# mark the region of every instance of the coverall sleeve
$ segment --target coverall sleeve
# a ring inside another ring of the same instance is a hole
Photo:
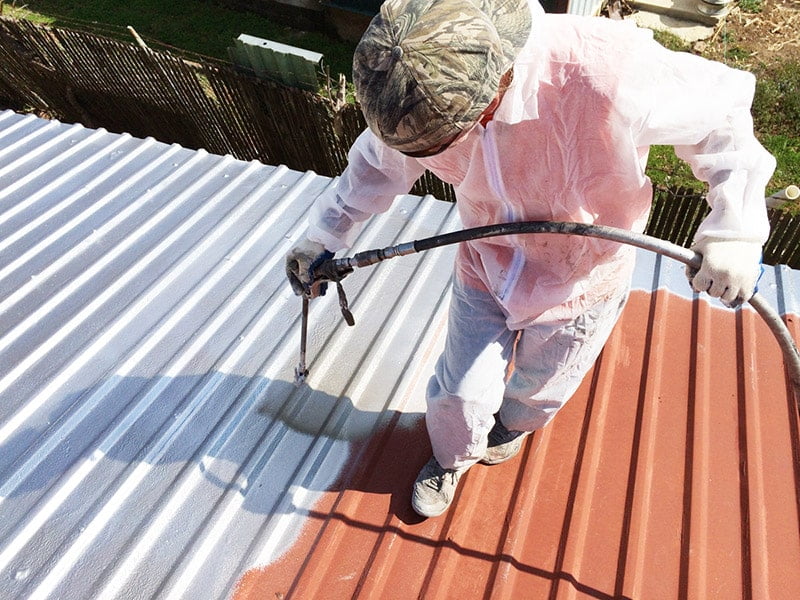
[[[386,146],[367,128],[355,141],[348,154],[348,165],[334,186],[329,187],[313,204],[309,216],[308,238],[321,243],[331,252],[351,247],[365,220],[371,216],[386,211],[397,195],[408,193],[416,180],[424,173],[425,169],[418,161]]]
[[[626,71],[619,89],[625,108],[639,119],[632,128],[637,146],[674,145],[677,156],[687,162],[698,179],[709,184],[708,202],[712,210],[700,227],[695,237],[696,242],[706,237],[764,243],[768,237],[769,227],[764,198],[765,190],[775,168],[775,160],[755,138],[750,110],[755,88],[755,76],[688,53],[670,51],[653,40],[650,32],[637,30],[639,48],[631,58],[634,67]]]

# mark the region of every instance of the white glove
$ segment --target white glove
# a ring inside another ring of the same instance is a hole
[[[314,283],[313,269],[326,259],[334,257],[332,253],[326,250],[323,244],[304,238],[286,254],[286,273],[294,293],[299,296],[305,295],[311,298],[324,294],[327,286],[325,282]]]
[[[754,293],[761,270],[761,244],[754,242],[705,238],[693,246],[693,250],[701,254],[703,258],[700,269],[695,273],[687,267],[687,275],[694,290],[698,292],[707,292],[710,296],[720,298],[727,306],[735,307],[749,300]]]

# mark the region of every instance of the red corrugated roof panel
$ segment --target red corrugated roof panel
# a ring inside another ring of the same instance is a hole
[[[363,598],[722,598],[792,599],[800,597],[800,524],[798,514],[798,410],[786,384],[780,349],[756,313],[749,309],[734,312],[703,299],[692,300],[662,288],[636,290],[601,357],[572,400],[550,425],[530,438],[519,458],[496,467],[477,465],[466,474],[452,508],[441,518],[421,520],[408,507],[411,483],[431,452],[421,418],[398,415],[363,448],[336,489],[327,493],[311,513],[301,538],[277,564],[245,574],[234,597]],[[797,335],[797,314],[785,317]]]

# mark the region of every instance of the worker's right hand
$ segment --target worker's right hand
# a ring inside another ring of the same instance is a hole
[[[286,273],[294,293],[299,296],[305,295],[310,298],[324,295],[327,287],[327,282],[314,282],[314,268],[324,261],[333,257],[333,253],[327,251],[323,244],[304,238],[286,254]]]

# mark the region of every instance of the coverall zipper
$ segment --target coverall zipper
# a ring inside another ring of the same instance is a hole
[[[484,165],[488,181],[495,195],[504,205],[506,222],[515,222],[521,219],[508,198],[502,177],[495,137],[489,133],[488,129],[491,125],[490,121],[482,131],[484,139]],[[497,291],[498,298],[502,301],[512,292],[522,272],[525,261],[524,253],[513,237],[510,243],[514,246],[512,259],[508,269],[506,279],[501,289]]]

